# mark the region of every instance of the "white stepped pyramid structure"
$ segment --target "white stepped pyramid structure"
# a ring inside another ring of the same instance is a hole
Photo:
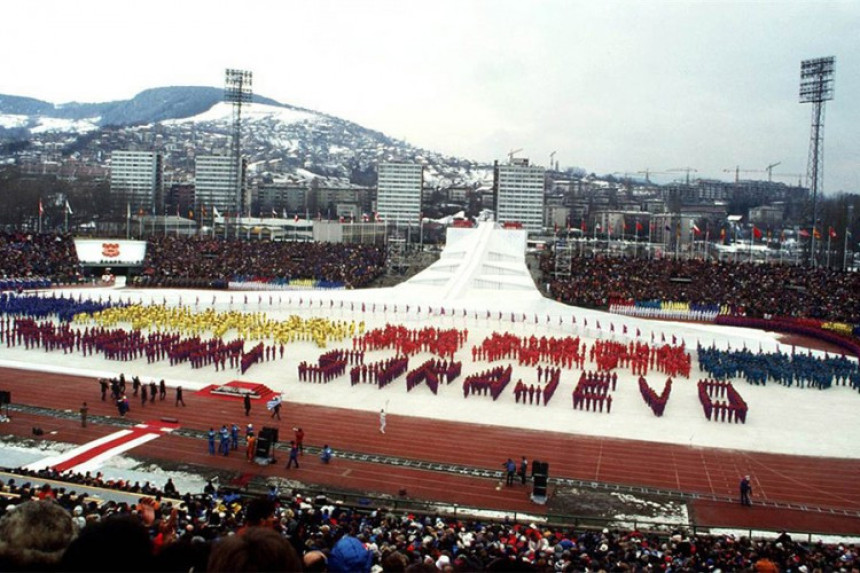
[[[519,303],[525,299],[535,302],[543,298],[537,289],[525,262],[527,232],[523,230],[502,229],[493,222],[485,222],[472,229],[449,228],[446,239],[446,247],[438,260],[425,270],[393,289],[409,291],[410,297],[448,303],[481,300],[485,303],[495,297],[499,303],[514,296]]]

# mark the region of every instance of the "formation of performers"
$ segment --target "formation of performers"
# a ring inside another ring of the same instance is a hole
[[[376,385],[381,389],[391,383],[398,377],[408,370],[408,357],[404,356],[395,356],[395,357],[382,360],[373,363],[354,366],[350,371],[350,377],[351,385],[356,385],[360,383],[368,383]]]
[[[283,358],[283,347],[268,346],[260,342],[248,352],[243,351],[245,342],[240,339],[228,342],[218,338],[203,340],[198,337],[184,338],[179,335],[156,332],[145,334],[138,330],[113,329],[96,327],[79,329],[72,328],[69,324],[56,324],[48,321],[38,322],[29,318],[17,318],[11,323],[7,320],[0,320],[0,335],[5,341],[7,348],[22,344],[26,349],[42,347],[46,351],[63,350],[64,354],[78,352],[85,356],[101,353],[107,360],[132,361],[145,356],[149,364],[168,358],[171,366],[187,362],[193,368],[215,365],[215,369],[226,369],[228,360],[231,368],[240,368],[243,373],[254,364],[261,361],[274,359],[278,350]]]
[[[560,338],[543,336],[521,337],[511,333],[502,333],[494,332],[478,345],[471,348],[472,361],[484,360],[490,362],[506,359],[516,359],[520,366],[535,366],[542,362],[566,368],[583,367],[586,354],[586,345],[582,343],[579,337],[564,337]]]
[[[62,322],[69,322],[77,314],[90,315],[119,304],[111,301],[95,301],[89,298],[84,299],[79,293],[77,299],[71,296],[57,296],[55,292],[50,296],[38,296],[26,294],[13,295],[7,292],[0,292],[0,315],[8,322],[12,316],[24,316],[36,319],[42,319],[55,316]]]
[[[688,378],[692,367],[692,359],[682,343],[681,345],[663,343],[652,346],[645,342],[630,342],[626,344],[621,342],[610,340],[596,340],[589,352],[589,359],[596,364],[599,370],[610,371],[620,367],[630,369],[634,375],[647,375],[649,368],[671,376],[682,376]]]
[[[589,372],[583,371],[572,394],[572,409],[600,412],[602,413],[605,405],[607,414],[611,412],[612,400],[610,389],[614,392],[617,382],[617,374],[605,372]]]
[[[747,415],[748,407],[743,399],[730,382],[708,379],[698,381],[697,387],[700,401],[707,419],[714,422],[745,423]]]
[[[420,352],[429,352],[439,357],[451,359],[468,339],[468,329],[440,329],[433,327],[427,327],[420,329],[409,329],[402,325],[396,325],[386,324],[383,328],[370,330],[357,337],[353,338],[353,348],[361,351],[386,349],[393,350],[399,355],[412,356]]]
[[[423,382],[429,387],[434,394],[438,394],[438,388],[440,383],[444,383],[449,384],[459,376],[461,371],[462,363],[453,361],[449,362],[443,360],[429,359],[416,369],[407,373],[406,378],[407,391],[410,391]]]
[[[310,365],[305,361],[300,362],[298,366],[298,373],[299,381],[307,381],[317,383],[327,383],[344,374],[348,363],[351,364],[358,361],[363,361],[363,352],[360,353],[343,350],[333,350],[319,356],[317,365]]]
[[[765,353],[760,350],[754,353],[748,349],[723,350],[713,347],[707,348],[700,345],[697,350],[700,368],[715,379],[742,378],[753,384],[763,385],[770,380],[789,387],[827,389],[834,385],[849,385],[860,390],[860,367],[856,361],[849,360],[846,356],[833,356],[827,355],[823,358],[806,353],[787,353],[781,352]]]
[[[512,365],[505,366],[507,367],[500,366],[465,377],[463,384],[464,397],[468,397],[471,395],[491,395],[494,401],[497,400],[511,380],[512,370]]]
[[[663,391],[658,395],[649,385],[644,377],[640,376],[638,381],[640,392],[645,402],[652,410],[655,416],[662,417],[671,392],[672,384],[672,378],[667,378]]]
[[[543,369],[539,366],[537,369],[538,377],[538,383],[526,384],[520,378],[517,382],[514,389],[516,403],[528,404],[547,405],[553,396],[560,382],[561,374],[561,368],[549,368]],[[541,386],[541,382],[542,376],[545,380],[545,386]]]

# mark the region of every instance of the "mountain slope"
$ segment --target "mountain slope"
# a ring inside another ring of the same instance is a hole
[[[223,102],[223,89],[209,87],[175,86],[145,90],[129,100],[99,103],[68,103],[57,105],[31,98],[0,94],[0,159],[9,160],[14,154],[33,153],[46,147],[63,148],[65,154],[89,158],[105,158],[115,149],[154,149],[164,153],[166,170],[177,180],[187,179],[192,174],[194,156],[228,152],[232,123],[232,106]],[[399,160],[422,162],[428,166],[427,178],[430,184],[443,186],[469,184],[485,176],[484,169],[472,174],[475,163],[416,148],[379,132],[333,116],[281,103],[255,94],[252,104],[243,107],[242,150],[248,158],[252,176],[266,177],[292,175],[299,179],[316,178],[336,184],[356,183],[366,185],[375,183],[375,167],[380,161]]]

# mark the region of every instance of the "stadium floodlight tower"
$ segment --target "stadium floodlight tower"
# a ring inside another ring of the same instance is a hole
[[[823,173],[823,146],[824,102],[828,101],[833,99],[833,81],[835,58],[834,56],[801,61],[800,103],[813,103],[810,143],[807,170],[807,182],[810,188],[812,204],[812,225],[809,262],[811,266],[815,267],[815,247],[817,216],[817,204]]]
[[[252,72],[246,70],[226,69],[224,99],[226,103],[232,104],[232,117],[233,123],[231,147],[232,167],[235,171],[233,179],[236,193],[234,209],[238,218],[244,211],[244,178],[241,166],[241,123],[242,105],[252,103]]]

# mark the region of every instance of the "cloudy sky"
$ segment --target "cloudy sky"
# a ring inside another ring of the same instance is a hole
[[[537,164],[547,165],[552,151],[562,167],[579,166],[597,173],[669,172],[662,179],[684,178],[683,167],[697,170],[692,176],[732,179],[737,166],[750,178],[765,178],[764,167],[780,161],[775,179],[793,182],[806,172],[812,105],[797,102],[801,60],[836,55],[835,99],[826,105],[824,192],[860,191],[860,2],[794,1],[703,2],[531,0],[435,0],[421,3],[402,0],[287,0],[118,2],[110,0],[30,0],[5,4],[1,93],[28,96],[54,102],[124,100],[147,88],[171,85],[223,86],[225,67],[252,70],[256,94],[341,117],[426,148],[481,161],[501,160],[514,148]]]

